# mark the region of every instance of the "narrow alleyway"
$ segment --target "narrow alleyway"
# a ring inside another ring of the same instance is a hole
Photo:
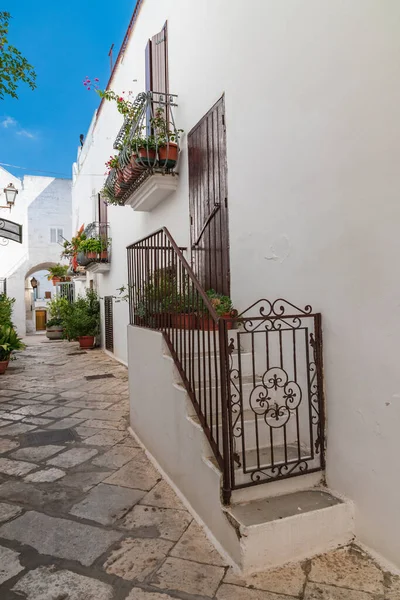
[[[308,600],[400,600],[400,579],[385,572],[356,548],[337,551],[310,561],[241,579],[231,571],[165,481],[161,478],[127,430],[129,407],[126,369],[99,351],[80,352],[77,343],[49,342],[42,336],[34,336],[27,339],[28,346],[0,380],[0,600],[155,600],[213,598],[220,600],[281,600],[297,598]]]

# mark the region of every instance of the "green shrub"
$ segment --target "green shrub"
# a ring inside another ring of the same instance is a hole
[[[0,361],[12,360],[11,355],[15,350],[21,350],[25,348],[21,338],[19,338],[14,328],[10,325],[0,325]]]
[[[0,326],[5,325],[12,325],[12,314],[13,306],[15,302],[15,298],[10,298],[5,294],[0,294]]]
[[[86,290],[86,297],[80,297],[74,302],[69,305],[69,309],[65,313],[62,318],[64,330],[64,335],[71,340],[88,335],[96,336],[100,330],[100,304],[97,293],[93,290]]]

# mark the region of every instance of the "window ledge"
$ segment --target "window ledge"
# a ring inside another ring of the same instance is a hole
[[[169,196],[177,189],[179,179],[177,175],[155,173],[146,179],[129,197],[125,202],[125,205],[131,206],[133,210],[149,212]]]

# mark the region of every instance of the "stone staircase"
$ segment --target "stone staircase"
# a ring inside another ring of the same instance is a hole
[[[288,427],[280,443],[275,437],[273,445],[269,435],[258,435],[254,426],[255,417],[249,400],[255,383],[261,380],[261,373],[254,373],[252,354],[241,347],[239,356],[236,331],[229,332],[229,339],[236,341],[236,350],[231,354],[232,368],[237,368],[239,359],[242,377],[242,411],[239,422],[246,439],[245,446],[238,443],[236,448],[235,483],[230,505],[225,507],[221,500],[222,475],[195,410],[161,333],[130,326],[128,336],[131,389],[131,426],[179,494],[205,526],[210,537],[220,551],[226,554],[244,572],[252,572],[313,556],[350,542],[354,537],[353,505],[348,500],[338,497],[324,485],[324,472],[318,471],[286,479],[239,488],[250,483],[254,469],[267,468],[283,465],[292,459],[312,457],[312,449],[297,439],[296,428]],[[213,433],[222,426],[211,392],[208,398]],[[203,358],[201,350],[193,357],[194,373],[198,373]],[[219,354],[217,348],[212,348],[207,358],[214,359]],[[214,380],[211,390],[219,388],[218,382]],[[193,337],[197,332],[186,332]]]

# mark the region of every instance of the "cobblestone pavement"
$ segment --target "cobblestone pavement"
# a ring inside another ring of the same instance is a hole
[[[298,564],[244,578],[236,576],[208,541],[200,528],[127,432],[128,398],[126,369],[99,351],[80,352],[76,343],[46,341],[42,336],[31,336],[26,350],[0,379],[0,600],[155,600],[213,598],[220,600],[289,600],[295,598],[307,600],[400,600],[400,578],[383,571],[356,548],[341,550]]]

